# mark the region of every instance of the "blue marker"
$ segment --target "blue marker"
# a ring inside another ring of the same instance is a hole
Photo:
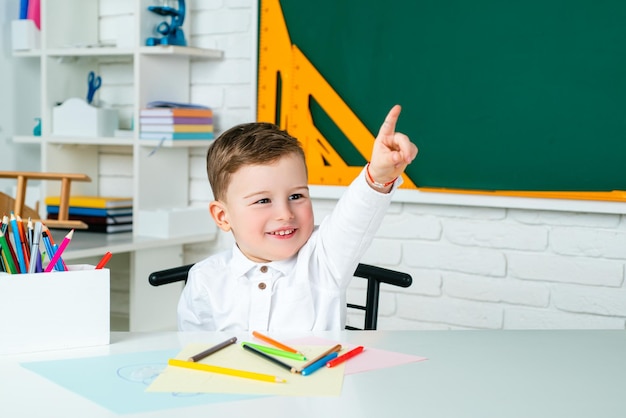
[[[338,356],[338,352],[333,352],[324,357],[308,366],[306,368],[302,369],[301,373],[304,377],[311,374],[317,370],[325,366],[327,362],[337,357]]]
[[[27,0],[21,0],[20,5],[20,12],[19,19],[27,19],[28,11],[28,5],[29,1]]]

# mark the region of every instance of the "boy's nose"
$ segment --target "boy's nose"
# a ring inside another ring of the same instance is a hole
[[[277,206],[276,213],[277,219],[283,220],[284,219],[291,219],[295,216],[289,204],[282,204]]]

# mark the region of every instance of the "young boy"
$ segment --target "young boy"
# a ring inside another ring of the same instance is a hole
[[[417,148],[406,135],[394,131],[401,107],[396,105],[389,112],[374,143],[370,162],[347,189],[331,213],[318,227],[314,226],[312,205],[307,184],[307,172],[303,151],[298,141],[274,125],[265,123],[252,123],[235,126],[216,139],[207,153],[207,171],[215,200],[209,204],[210,213],[219,228],[234,235],[235,243],[233,249],[207,257],[192,267],[178,305],[178,324],[181,331],[236,331],[247,330],[270,331],[336,330],[344,328],[346,319],[346,290],[356,267],[372,240],[390,203],[391,193],[401,182],[400,175],[417,154]]]

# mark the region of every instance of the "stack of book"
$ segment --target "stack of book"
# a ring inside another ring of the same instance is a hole
[[[96,232],[111,233],[132,231],[133,221],[133,199],[129,197],[84,196],[83,196],[70,196],[69,205],[69,219],[83,221],[88,227],[88,231]],[[48,219],[58,219],[60,200],[60,196],[48,196],[45,201],[47,207]]]
[[[154,107],[150,108],[145,108],[140,110],[140,139],[193,140],[199,140],[213,139],[213,114],[212,109],[206,108],[159,107]]]

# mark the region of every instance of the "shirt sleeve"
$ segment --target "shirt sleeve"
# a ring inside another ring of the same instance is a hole
[[[365,177],[365,168],[361,173],[346,190],[329,216],[322,221],[319,228],[319,237],[316,245],[317,261],[320,267],[329,269],[331,276],[337,278],[339,286],[347,286],[357,265],[371,244],[376,233],[380,226],[389,207],[393,193],[402,182],[401,177],[397,179],[389,193],[382,193],[370,188]]]
[[[199,280],[194,280],[195,272],[193,268],[189,271],[187,282],[180,297],[177,310],[178,324],[179,331],[213,331],[211,324],[213,324],[207,289],[199,283]]]

